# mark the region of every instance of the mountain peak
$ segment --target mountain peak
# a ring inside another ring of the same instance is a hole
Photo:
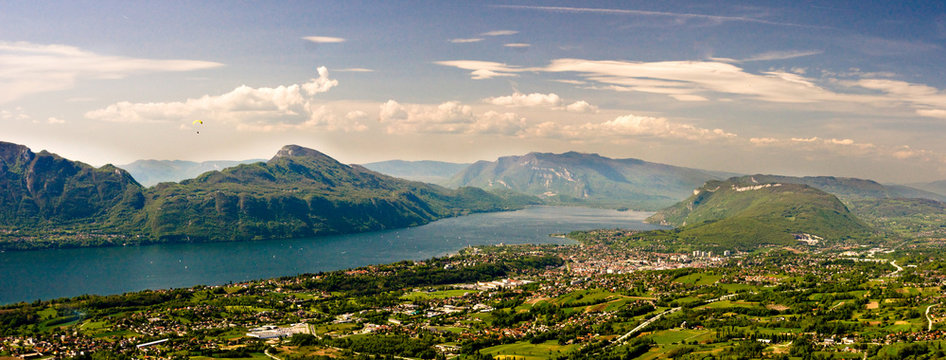
[[[21,157],[24,162],[30,161],[34,155],[29,148],[23,145],[0,141],[0,160],[6,162],[15,163],[17,158]]]
[[[274,158],[293,157],[307,157],[324,158],[328,158],[328,156],[318,151],[313,149],[307,148],[297,145],[286,145],[281,148],[277,153]]]

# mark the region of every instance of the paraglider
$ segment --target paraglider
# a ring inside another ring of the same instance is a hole
[[[194,120],[192,123],[193,126],[194,124],[196,128],[196,125],[201,124],[202,126],[203,122],[202,120]],[[197,130],[196,133],[199,134],[199,130]]]

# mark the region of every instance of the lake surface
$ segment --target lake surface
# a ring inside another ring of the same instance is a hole
[[[324,237],[247,242],[154,245],[134,247],[82,248],[0,253],[0,304],[92,294],[106,295],[140,290],[210,285],[342,269],[407,260],[420,260],[455,252],[469,245],[541,243],[573,243],[567,239],[548,237],[553,233],[606,228],[655,229],[660,227],[641,222],[653,213],[572,207],[534,207],[519,211],[478,214],[440,220],[420,227]]]

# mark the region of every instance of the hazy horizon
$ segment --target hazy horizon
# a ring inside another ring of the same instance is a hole
[[[465,163],[533,152],[581,152],[725,172],[858,177],[889,183],[912,183],[946,179],[946,80],[946,4],[917,1],[872,4],[827,2],[823,4],[740,1],[717,4],[684,1],[654,2],[611,1],[547,3],[533,2],[457,3],[385,2],[253,3],[251,7],[229,2],[94,2],[43,1],[0,4],[0,138],[97,166],[146,159],[205,161],[269,158],[283,145],[294,144],[316,149],[345,163],[359,164],[391,160],[430,160]]]

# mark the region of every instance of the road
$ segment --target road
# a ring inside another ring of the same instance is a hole
[[[608,346],[614,346],[619,345],[626,341],[627,339],[636,334],[652,323],[658,320],[665,315],[681,310],[683,307],[678,307],[669,309],[648,319],[636,327],[615,340]],[[728,294],[715,299],[707,300],[706,303],[710,303],[718,301],[727,300],[740,294]]]
[[[896,269],[895,271],[887,275],[889,277],[891,277],[898,276],[896,275],[904,269],[900,266],[896,264],[896,260],[894,260],[890,262],[890,265],[894,266]]]
[[[270,358],[274,360],[282,360],[282,359],[273,355],[272,355],[268,352],[268,348],[264,350],[264,354]]]
[[[931,308],[938,305],[939,304],[932,304],[934,305],[929,305],[926,310],[925,314],[928,321],[928,332],[932,331],[933,323],[933,321],[929,314]]]

